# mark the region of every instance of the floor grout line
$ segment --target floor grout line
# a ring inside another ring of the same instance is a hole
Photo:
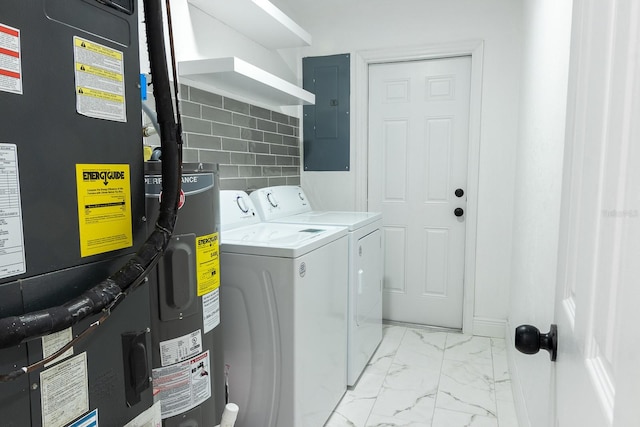
[[[447,350],[449,341],[451,334],[447,332],[445,340],[442,357],[440,364],[440,370],[439,374],[438,379],[437,391],[431,418],[430,426],[433,425],[434,420],[436,415],[436,411],[438,407],[438,400],[440,396],[440,390],[442,379],[442,374]]]
[[[402,327],[403,331],[399,339],[398,345],[395,348],[392,353],[393,355],[389,364],[389,365],[383,375],[383,379],[381,384],[378,390],[376,397],[372,406],[367,415],[365,422],[365,427],[368,423],[369,419],[373,413],[373,410],[375,407],[381,392],[382,392],[387,377],[394,363],[398,350],[402,344],[407,332],[407,327],[399,326],[394,327]]]
[[[500,427],[499,417],[499,413],[497,401],[496,384],[496,364],[494,348],[493,344],[493,340],[490,338],[489,340],[490,346],[492,366],[493,380],[492,388],[494,397],[496,416],[496,422],[498,427]]]

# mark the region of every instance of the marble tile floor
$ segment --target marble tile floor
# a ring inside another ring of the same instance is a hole
[[[355,387],[349,389],[324,427],[518,427],[507,364],[504,339],[480,337],[410,325],[384,325],[382,341]]]

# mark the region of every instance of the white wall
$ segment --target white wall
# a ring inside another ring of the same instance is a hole
[[[511,290],[508,329],[508,346],[514,390],[521,426],[547,427],[551,425],[549,418],[553,396],[549,396],[552,367],[547,351],[533,356],[526,356],[514,350],[512,333],[519,324],[532,324],[545,333],[553,323],[562,173],[571,23],[571,0],[525,0],[523,12],[523,44],[519,127],[515,183]]]
[[[421,46],[470,40],[484,40],[484,62],[482,96],[477,253],[474,331],[481,334],[502,334],[507,315],[511,256],[513,205],[518,95],[520,71],[520,52],[521,2],[510,0],[322,0],[273,0],[291,12],[300,25],[313,35],[313,46],[298,50],[298,65],[301,57],[348,53],[397,47]],[[352,105],[351,172],[301,172],[301,181],[313,205],[321,209],[356,209],[361,195],[357,194],[356,176],[367,171],[356,171],[359,153],[355,152],[355,130],[360,126],[354,121],[358,113],[353,108],[354,85],[352,83]]]

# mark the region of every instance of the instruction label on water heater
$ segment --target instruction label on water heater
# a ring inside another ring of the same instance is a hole
[[[107,252],[132,246],[133,242],[131,211],[131,197],[129,164],[76,164],[76,171],[80,244],[81,256],[84,257]]]
[[[215,289],[215,290],[209,293],[202,296],[203,314],[203,325],[205,334],[212,330],[220,324],[220,310],[219,289]]]
[[[0,175],[2,179],[0,183],[0,279],[26,273],[26,265],[22,216],[21,198],[18,163],[17,148],[15,144],[0,143]]]
[[[153,369],[153,397],[161,402],[161,415],[163,419],[183,413],[207,400],[211,395],[210,358],[209,350],[191,359],[170,366]]]
[[[126,122],[126,103],[124,77],[124,57],[122,52],[80,37],[73,36],[76,97],[76,110],[80,114],[90,117],[121,122]]]
[[[162,367],[172,364],[183,361],[195,355],[199,354],[202,350],[202,341],[201,330],[198,330],[186,335],[173,339],[160,342],[160,354]]]

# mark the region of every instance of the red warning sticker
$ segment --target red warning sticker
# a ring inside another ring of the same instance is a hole
[[[22,85],[21,49],[20,47],[20,30],[0,23],[0,91],[9,92],[19,94],[23,94]]]
[[[154,402],[161,401],[161,418],[163,419],[183,413],[199,405],[211,397],[210,355],[208,350],[199,355],[181,362],[152,370]]]

